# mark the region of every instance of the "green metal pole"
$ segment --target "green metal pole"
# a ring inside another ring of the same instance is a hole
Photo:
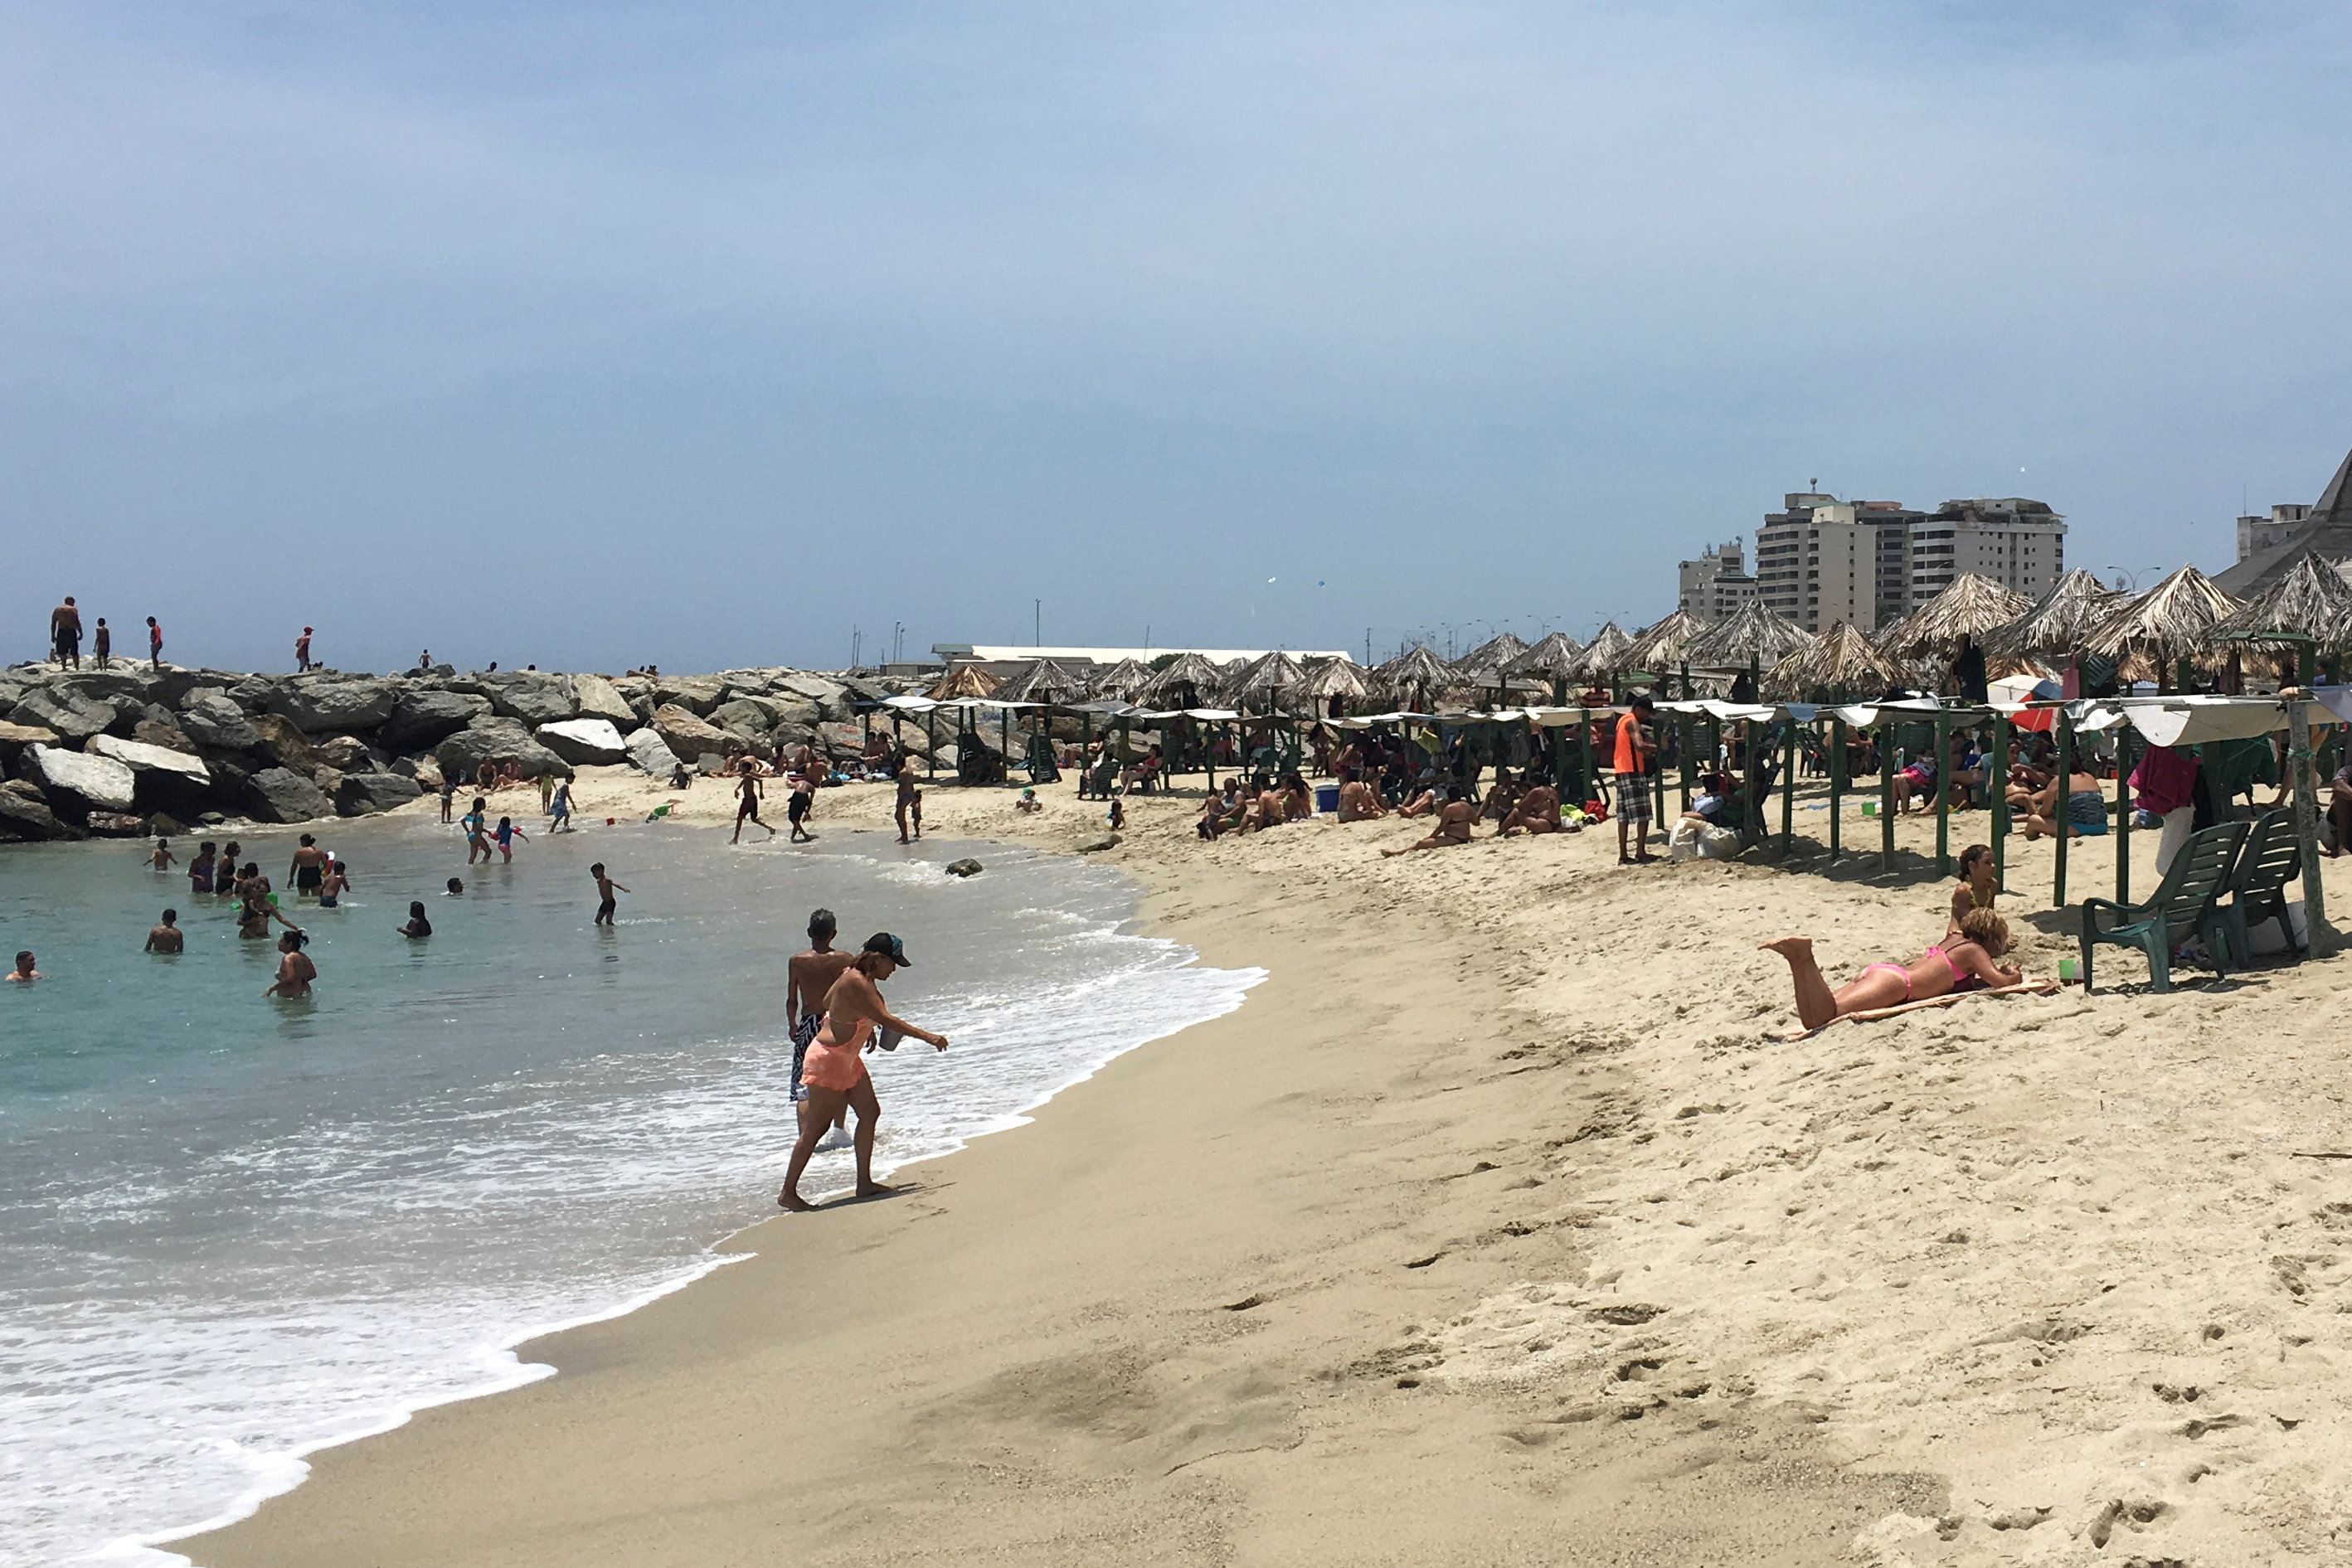
[[[1882,872],[1891,873],[1895,865],[1895,810],[1893,782],[1893,743],[1896,731],[1892,723],[1882,723],[1880,746],[1880,803]]]
[[[1079,755],[1080,760],[1078,788],[1081,798],[1085,798],[1089,777],[1091,745],[1091,712],[1081,710],[1082,736]]]
[[[1830,820],[1830,859],[1834,862],[1841,851],[1841,827],[1840,815],[1846,762],[1844,727],[1842,718],[1832,717],[1829,722],[1830,750],[1829,800]]]
[[[2299,697],[2284,705],[2290,730],[2289,757],[2294,782],[2294,817],[2300,851],[2309,954],[2315,958],[2325,956],[2325,907],[2319,861],[2316,784],[2312,761],[2306,704]]]
[[[937,750],[936,727],[936,708],[926,712],[927,755],[926,759],[926,783],[936,782],[936,754]]]
[[[1937,827],[1937,872],[1939,878],[1951,874],[1949,846],[1949,789],[1950,754],[1948,716],[1939,702],[1935,722],[1937,793],[1936,798]]]
[[[2062,707],[2057,720],[2056,770],[2053,810],[2056,829],[2053,883],[2053,909],[2066,907],[2065,883],[2071,833],[2066,816],[2073,763],[2074,726],[2069,712]]]
[[[1783,782],[1781,822],[1781,849],[1784,858],[1792,849],[1793,821],[1793,800],[1799,747],[1797,737],[1799,727],[1791,716],[1786,723],[1784,745]]]
[[[2011,828],[2011,811],[2006,794],[2011,743],[2011,726],[2005,715],[1996,714],[1993,720],[1993,758],[1988,768],[1988,779],[1992,789],[1992,843],[1998,891],[2006,892],[2005,876],[2006,841]]]
[[[1695,758],[1693,753],[1690,717],[1685,712],[1675,715],[1679,755],[1680,810],[1685,812],[1689,811],[1693,790]],[[1687,688],[1686,666],[1685,681]]]
[[[2127,907],[2130,903],[2130,840],[2132,811],[2128,796],[2128,780],[2132,761],[2133,728],[2126,723],[2118,727],[2116,751],[2116,902]]]

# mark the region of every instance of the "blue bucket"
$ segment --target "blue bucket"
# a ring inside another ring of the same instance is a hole
[[[1315,787],[1316,808],[1318,812],[1326,814],[1336,813],[1339,808],[1339,786],[1336,784],[1319,784]]]

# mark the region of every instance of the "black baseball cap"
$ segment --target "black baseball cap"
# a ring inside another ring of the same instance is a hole
[[[865,941],[862,951],[885,956],[900,967],[912,967],[905,954],[901,938],[887,933],[877,933]]]

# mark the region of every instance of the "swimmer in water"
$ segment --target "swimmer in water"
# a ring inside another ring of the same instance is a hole
[[[191,893],[196,894],[210,894],[214,890],[216,853],[215,843],[208,841],[201,842],[196,855],[186,868],[191,885]]]
[[[598,887],[601,901],[593,924],[607,926],[613,925],[616,902],[614,895],[615,892],[631,892],[624,885],[607,877],[604,862],[596,862],[590,867],[590,871]]]
[[[459,897],[464,895],[465,890],[462,879],[454,876],[448,879],[445,891],[444,896]]]
[[[171,850],[169,839],[159,837],[149,858],[151,866],[157,871],[165,871],[178,862]]]
[[[160,924],[150,929],[143,950],[149,953],[175,955],[184,951],[184,934],[176,925],[176,910],[167,908],[161,913]]]
[[[276,980],[263,993],[264,997],[276,996],[287,998],[305,998],[310,996],[311,983],[319,977],[315,965],[301,950],[307,937],[298,929],[289,928],[279,939],[278,946],[282,956]]]
[[[292,857],[289,873],[298,899],[319,897],[321,889],[328,858],[326,852],[316,845],[314,835],[306,832],[299,836],[298,847]]]
[[[21,950],[16,956],[16,967],[5,976],[6,982],[27,983],[42,977],[35,967],[35,954],[29,950]]]
[[[511,863],[512,841],[519,837],[528,841],[528,835],[507,816],[501,816],[494,831],[493,836],[502,856],[502,863]]]
[[[322,910],[338,907],[340,894],[351,888],[348,864],[339,860],[330,861],[320,890],[319,905]]]
[[[410,919],[397,929],[398,934],[412,939],[429,937],[432,934],[432,926],[425,914],[425,904],[420,901],[413,901],[409,906]]]

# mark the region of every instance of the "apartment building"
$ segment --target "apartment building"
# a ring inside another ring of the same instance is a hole
[[[1909,570],[1903,533],[1908,522],[1918,516],[1892,502],[1842,502],[1828,493],[1787,493],[1782,512],[1767,514],[1757,537],[1756,596],[1777,612],[1811,632],[1824,632],[1842,621],[1866,632],[1877,629],[1891,587],[1905,583]]]
[[[1997,581],[2030,598],[2038,598],[2054,585],[2063,570],[2064,519],[2043,502],[2020,497],[1952,499],[1908,527],[1909,604],[1914,607],[1932,598],[1962,572],[1973,572]]]
[[[2237,561],[2242,562],[2258,552],[2277,549],[2284,546],[2298,526],[2309,518],[2315,510],[2312,506],[2296,504],[2275,504],[2267,517],[2252,515],[2237,517]]]
[[[1745,571],[1743,547],[1736,540],[1728,544],[1710,545],[1698,559],[1678,562],[1678,608],[1696,620],[1711,622],[1727,619],[1756,596],[1756,580]]]

